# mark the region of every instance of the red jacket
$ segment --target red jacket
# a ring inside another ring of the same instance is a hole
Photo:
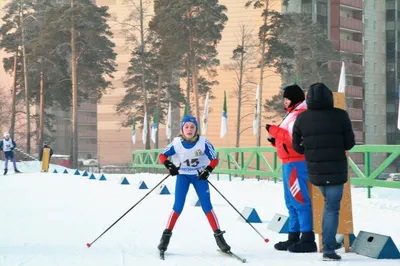
[[[277,156],[281,159],[283,164],[305,160],[304,155],[300,154],[293,150],[292,143],[292,132],[294,123],[298,115],[299,114],[307,109],[306,101],[304,101],[294,106],[287,109],[288,113],[287,115],[279,126],[272,125],[269,129],[270,135],[275,138],[275,146],[277,150]]]

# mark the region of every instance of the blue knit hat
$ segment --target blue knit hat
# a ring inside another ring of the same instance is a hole
[[[194,124],[196,127],[196,133],[198,129],[198,123],[195,117],[187,115],[188,116],[183,117],[181,123],[181,131],[182,129],[185,124],[185,123],[190,122],[194,123]]]

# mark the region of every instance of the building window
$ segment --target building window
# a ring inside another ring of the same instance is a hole
[[[387,30],[386,33],[386,40],[392,42],[396,41],[395,40],[395,31],[393,30]]]
[[[374,74],[376,71],[376,62],[374,62],[373,68]]]
[[[391,51],[395,51],[395,42],[387,42],[386,46],[386,50],[388,51],[393,50]],[[389,57],[392,58],[394,57],[394,53],[393,56]]]
[[[374,92],[376,95],[377,91],[377,87],[375,82],[374,84]]]

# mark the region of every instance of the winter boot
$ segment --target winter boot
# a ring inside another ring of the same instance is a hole
[[[4,170],[4,175],[6,175],[8,171],[8,169],[6,167]]]
[[[341,260],[341,256],[335,253],[330,254],[324,253],[323,256],[323,260],[326,261],[337,261]]]
[[[16,173],[21,173],[19,170],[15,168],[14,171]]]
[[[172,231],[168,229],[165,229],[163,232],[160,242],[158,246],[158,249],[161,251],[166,251],[170,241],[170,239],[172,235]]]
[[[303,232],[301,236],[300,241],[296,243],[289,246],[288,247],[288,251],[296,253],[305,253],[316,252],[317,250],[317,246],[315,240],[315,235],[313,231],[309,232]]]
[[[225,231],[220,231],[222,230],[218,229],[214,231],[214,236],[216,240],[216,242],[221,251],[227,253],[225,252],[229,252],[231,248],[226,242],[223,236],[223,233],[224,235]]]
[[[276,250],[283,251],[287,251],[288,247],[289,246],[298,242],[299,242],[300,238],[300,232],[289,232],[288,236],[288,240],[286,241],[279,242],[274,245],[274,247]]]

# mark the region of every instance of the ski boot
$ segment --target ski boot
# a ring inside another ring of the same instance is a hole
[[[166,251],[170,241],[170,239],[172,235],[172,231],[168,229],[165,229],[163,232],[162,236],[159,243],[158,248],[161,251]]]
[[[323,260],[326,261],[337,261],[341,260],[341,256],[336,253],[329,254],[325,253],[323,255]]]
[[[288,235],[288,240],[286,241],[282,241],[275,244],[274,247],[276,250],[283,251],[287,251],[287,250],[289,246],[298,242],[299,242],[300,238],[300,232],[289,232]]]
[[[4,170],[4,175],[6,175],[8,171],[8,169],[6,167]]]
[[[313,231],[309,232],[305,232],[301,233],[301,236],[300,241],[287,247],[288,252],[299,253],[306,253],[317,252],[317,245],[315,241],[315,235]]]
[[[221,251],[226,253],[230,251],[231,247],[227,244],[223,236],[223,233],[224,235],[225,231],[220,231],[222,230],[218,229],[214,231],[214,236],[216,240],[216,242]]]
[[[15,173],[21,173],[16,167],[14,170]]]

